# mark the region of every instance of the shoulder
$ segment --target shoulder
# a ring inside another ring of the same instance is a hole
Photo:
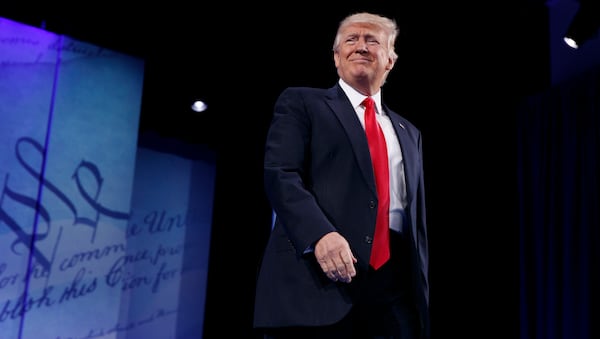
[[[412,122],[403,116],[402,114],[390,109],[389,107],[385,106],[384,106],[386,111],[392,122],[407,130],[417,134],[421,134],[419,128],[415,126]]]
[[[330,96],[335,88],[336,87],[328,88],[304,87],[299,86],[293,87],[294,86],[285,88],[281,93],[279,97],[290,97],[288,96],[303,98],[307,99],[316,98],[320,98]]]
[[[323,112],[331,110],[339,104],[341,98],[337,91],[338,87],[334,86],[330,88],[300,87],[286,87],[279,95],[274,106],[274,111],[275,115],[287,115],[299,117],[303,119],[319,119],[323,117]]]
[[[327,109],[327,107],[335,106],[342,102],[348,101],[340,86],[337,84],[329,88],[303,87],[287,87],[281,92],[276,102],[276,106],[284,105],[289,106],[303,107],[305,109],[309,108],[316,110]]]

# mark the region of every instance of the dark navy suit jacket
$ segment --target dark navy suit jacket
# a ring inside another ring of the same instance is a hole
[[[374,177],[365,132],[349,100],[338,84],[328,89],[298,87],[285,89],[276,101],[272,124],[267,137],[264,162],[264,182],[266,193],[277,216],[264,253],[257,279],[254,322],[255,327],[314,326],[331,324],[343,318],[350,309],[354,300],[354,283],[336,283],[327,278],[311,253],[306,252],[327,232],[338,231],[347,239],[357,260],[358,274],[367,270],[375,226],[377,197]],[[384,109],[391,119],[401,147],[405,169],[408,203],[406,209],[407,223],[404,227],[404,234],[409,240],[411,269],[422,325],[428,327],[428,244],[427,237],[421,133],[414,125],[384,105]]]

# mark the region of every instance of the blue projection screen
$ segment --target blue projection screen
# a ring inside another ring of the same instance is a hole
[[[201,338],[213,195],[214,165],[212,158],[197,160],[141,148],[137,144],[144,71],[143,60],[9,20],[0,18],[0,261],[0,339],[158,338]]]

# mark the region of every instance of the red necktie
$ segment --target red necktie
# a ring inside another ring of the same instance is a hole
[[[379,268],[390,258],[389,239],[389,205],[390,201],[389,186],[389,169],[386,144],[383,133],[376,120],[375,105],[374,101],[371,97],[367,97],[362,103],[365,107],[365,129],[374,170],[378,200],[379,201],[377,211],[375,231],[370,261],[370,265],[375,269]]]

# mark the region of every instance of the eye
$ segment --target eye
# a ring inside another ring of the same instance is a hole
[[[358,38],[353,36],[349,37],[344,41],[348,44],[355,44],[358,40]]]

